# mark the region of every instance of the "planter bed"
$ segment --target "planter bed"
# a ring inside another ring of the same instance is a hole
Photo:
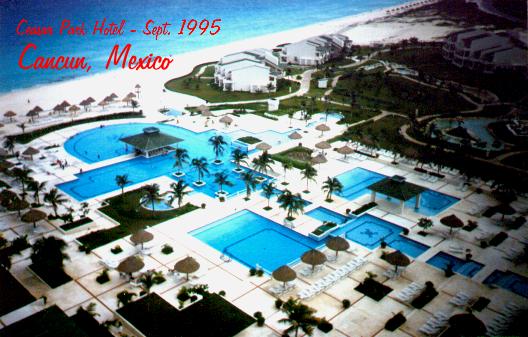
[[[355,152],[368,157],[373,158],[377,158],[380,156],[377,154],[372,154],[358,150],[355,151]]]
[[[445,175],[435,172],[429,172],[429,175],[442,179],[445,178]]]
[[[0,317],[10,312],[20,308],[36,300],[31,294],[17,279],[13,277],[9,271],[3,268],[0,268],[0,292],[1,296],[0,305]]]
[[[423,173],[428,173],[428,171],[424,169],[419,167],[415,167],[414,169],[416,172]]]
[[[508,234],[504,232],[500,232],[494,236],[488,243],[489,246],[495,246],[495,247],[502,243],[502,242],[508,238]]]
[[[426,287],[411,303],[411,305],[415,308],[420,309],[422,308],[431,301],[438,295],[438,292],[433,288],[435,287],[429,287],[431,288]]]
[[[393,290],[393,289],[373,279],[367,278],[354,289],[369,297],[376,301],[380,301],[382,299]]]
[[[79,309],[76,314],[71,317],[78,327],[85,331],[89,336],[108,337],[114,336],[106,328],[99,324],[99,323],[90,313],[83,309]]]
[[[399,313],[395,315],[387,321],[384,328],[389,331],[394,331],[397,329],[406,322],[406,319],[404,315],[400,313]]]
[[[328,222],[320,226],[310,233],[309,234],[310,237],[318,241],[323,239],[327,237],[332,231],[333,231],[340,227],[336,224],[332,222]]]
[[[371,209],[377,206],[377,203],[375,202],[370,202],[358,208],[352,212],[350,213],[354,216],[359,216]]]
[[[91,218],[87,217],[74,221],[60,226],[60,229],[66,232],[77,228],[85,225],[94,221]]]
[[[27,266],[36,276],[52,288],[56,288],[72,280],[72,278],[61,269],[53,270],[43,268],[34,264]]]

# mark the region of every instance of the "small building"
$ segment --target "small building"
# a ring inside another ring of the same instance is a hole
[[[280,101],[272,98],[270,100],[269,98],[267,102],[268,104],[268,111],[277,111],[279,108]]]
[[[143,129],[142,133],[122,138],[119,140],[134,148],[136,155],[141,155],[149,158],[158,155],[167,153],[174,150],[173,145],[183,141],[182,139],[163,133],[156,127],[148,127]]]
[[[313,66],[325,63],[329,60],[338,57],[347,48],[351,45],[351,41],[346,36],[339,34],[332,34],[328,35],[322,35],[313,37],[283,46],[280,55],[280,62],[283,64],[295,64],[309,66]]]
[[[318,80],[318,88],[327,88],[328,84],[328,78],[322,78]]]
[[[404,176],[395,175],[394,176],[383,179],[367,187],[371,192],[371,202],[375,202],[377,192],[386,196],[400,201],[401,213],[404,209],[405,202],[415,197],[415,209],[418,209],[420,205],[420,195],[427,189],[421,186],[407,182]]]

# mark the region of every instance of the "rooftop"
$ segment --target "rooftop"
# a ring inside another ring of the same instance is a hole
[[[123,142],[133,146],[138,149],[145,151],[149,151],[165,147],[173,144],[178,143],[184,140],[161,132],[155,127],[144,128],[143,133],[126,137],[119,139]]]
[[[380,193],[399,200],[405,201],[409,200],[418,195],[427,189],[423,187],[412,183],[407,182],[404,177],[397,175],[391,176],[393,177],[388,177],[367,187],[372,191]]]

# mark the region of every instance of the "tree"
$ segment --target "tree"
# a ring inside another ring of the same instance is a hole
[[[292,194],[292,192],[286,189],[278,196],[277,201],[280,205],[280,207],[287,211],[287,219],[292,220],[294,219],[293,215],[298,213],[300,211],[302,212],[304,209],[304,203],[300,195],[301,194]]]
[[[148,184],[144,186],[143,187],[143,197],[146,203],[151,203],[152,209],[152,213],[154,213],[155,209],[155,202],[160,198],[159,185],[157,184]]]
[[[11,170],[12,174],[15,178],[21,185],[22,189],[22,197],[25,201],[26,189],[26,184],[30,182],[32,180],[29,175],[32,171],[26,167],[24,165],[22,168],[16,167]]]
[[[315,181],[315,177],[317,176],[317,171],[314,167],[310,165],[306,165],[304,169],[301,171],[302,179],[305,179],[306,181],[306,190],[303,192],[308,193],[309,193],[309,182],[310,180]]]
[[[22,124],[17,124],[17,128],[18,126],[22,131],[23,135],[25,133],[25,129],[26,127],[25,123],[20,123]]]
[[[14,155],[15,143],[12,137],[6,137],[4,142],[3,145],[5,150],[11,152],[13,156]]]
[[[324,182],[322,187],[323,191],[327,192],[327,195],[326,200],[328,201],[332,201],[332,195],[334,192],[338,192],[338,193],[342,191],[343,187],[342,183],[336,178],[332,178],[328,177],[326,181]]]
[[[198,179],[197,183],[202,183],[202,179],[204,176],[204,174],[208,174],[209,173],[207,161],[205,157],[200,157],[202,158],[196,158],[192,159],[191,164],[197,171],[198,175]]]
[[[177,167],[178,169],[177,175],[182,173],[181,171],[183,167],[183,165],[188,163],[189,157],[188,150],[183,148],[178,148],[175,150],[174,157],[175,161],[173,167]]]
[[[138,103],[136,100],[131,100],[131,106],[133,110],[134,113],[135,109],[136,108],[137,108],[139,104]]]
[[[263,192],[265,197],[267,200],[267,206],[268,207],[264,208],[268,210],[271,209],[270,204],[270,199],[275,193],[275,186],[273,182],[271,182],[263,184],[262,189]]]
[[[51,272],[63,268],[63,259],[69,259],[67,254],[62,251],[68,246],[63,240],[52,236],[39,238],[32,246],[31,260],[33,264],[44,270]]]
[[[272,166],[271,166],[274,162],[274,161],[266,150],[258,157],[253,159],[252,163],[255,170],[260,173],[265,174],[269,171],[273,171]]]
[[[222,171],[220,172],[215,173],[215,178],[214,182],[219,185],[220,190],[219,192],[223,193],[223,186],[233,186],[233,183],[227,179],[229,178],[228,174],[224,171]]]
[[[54,211],[55,217],[58,217],[58,212],[57,214],[58,206],[61,205],[68,200],[61,194],[59,192],[57,188],[54,188],[44,195],[44,200],[45,202],[49,202],[52,206]]]
[[[128,175],[126,174],[122,175],[116,175],[115,179],[117,186],[121,188],[121,196],[123,196],[124,192],[124,187],[132,181],[128,180]]]
[[[171,205],[176,199],[178,204],[178,208],[180,208],[184,197],[186,195],[190,192],[186,190],[188,186],[184,181],[180,179],[176,182],[178,183],[173,183],[170,185],[171,189],[169,192],[171,194],[170,201]]]
[[[287,171],[293,168],[293,166],[291,162],[289,161],[285,161],[282,163],[282,167],[284,171],[284,177],[282,185],[286,185],[290,184],[286,181],[286,175]]]
[[[433,226],[433,221],[430,219],[425,217],[421,217],[423,218],[420,218],[417,224],[420,228],[422,228],[424,232],[428,229]]]
[[[36,203],[39,204],[40,204],[40,192],[44,191],[46,187],[46,182],[40,182],[33,180],[30,183],[29,181],[28,188],[29,190],[34,192],[33,197]]]
[[[139,279],[140,284],[141,282],[141,287],[144,292],[148,294],[150,293],[150,289],[155,285],[163,282],[165,279],[163,276],[161,270],[160,272],[152,271],[154,270],[149,270],[141,275]]]
[[[221,161],[217,158],[220,156],[224,153],[225,147],[227,143],[221,135],[217,135],[211,137],[208,142],[213,148],[213,150],[215,154],[215,163]]]
[[[253,172],[249,171],[241,174],[241,178],[244,183],[246,187],[246,200],[249,200],[251,193],[252,190],[255,190],[258,182]]]
[[[237,148],[232,152],[231,157],[236,166],[237,166],[235,170],[239,172],[243,170],[240,168],[241,164],[246,164],[247,166],[247,162],[246,160],[248,157],[246,152],[238,148]]]
[[[288,317],[279,320],[280,323],[290,324],[291,326],[284,331],[285,335],[291,332],[295,332],[295,337],[297,337],[300,328],[306,335],[312,335],[314,328],[318,325],[319,319],[313,315],[317,312],[312,308],[305,305],[301,303],[298,299],[290,298],[283,305],[281,309]]]
[[[132,302],[133,297],[137,296],[137,294],[129,292],[125,290],[122,291],[117,294],[117,299],[118,307],[127,305],[128,304]]]

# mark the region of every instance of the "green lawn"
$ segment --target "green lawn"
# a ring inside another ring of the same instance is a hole
[[[120,223],[119,226],[91,233],[79,238],[79,241],[89,249],[93,249],[116,240],[122,238],[148,226],[152,226],[174,218],[197,209],[198,207],[188,203],[179,208],[173,210],[153,212],[140,206],[140,199],[143,195],[142,189],[137,189],[126,193],[123,196],[119,195],[106,200],[109,205],[98,209],[103,213]]]
[[[202,75],[200,76],[207,77],[214,77],[215,69],[214,65],[211,65],[206,67]]]
[[[244,143],[252,145],[253,144],[255,144],[260,142],[262,141],[258,138],[251,136],[246,136],[244,137],[238,138],[238,140]]]
[[[273,159],[282,163],[288,162],[292,164],[293,167],[300,169],[304,169],[310,162],[311,155],[313,150],[305,147],[300,146],[296,146],[279,153],[271,155]]]

